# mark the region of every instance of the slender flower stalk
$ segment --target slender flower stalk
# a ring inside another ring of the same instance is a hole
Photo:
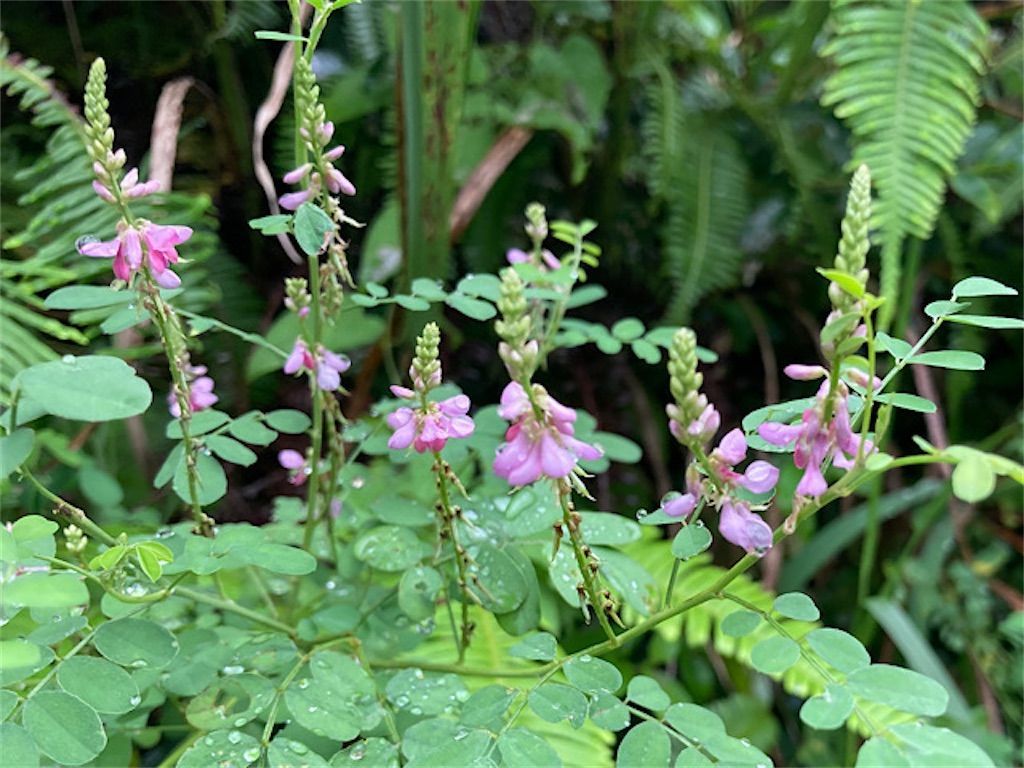
[[[155,192],[159,185],[155,182],[140,182],[137,168],[121,176],[127,157],[123,149],[114,150],[114,133],[111,126],[105,89],[106,73],[104,59],[97,58],[90,69],[85,96],[87,150],[93,162],[95,177],[93,188],[101,199],[118,208],[121,214],[115,239],[106,242],[80,241],[78,250],[85,256],[113,259],[113,270],[118,282],[139,292],[141,306],[149,313],[158,332],[173,381],[169,406],[181,427],[191,510],[199,532],[212,536],[212,520],[204,514],[199,500],[200,480],[197,468],[198,445],[191,434],[190,425],[193,412],[216,403],[212,379],[195,374],[202,368],[191,365],[185,334],[174,308],[161,296],[160,289],[178,288],[182,281],[169,267],[181,260],[175,247],[191,238],[192,230],[187,227],[159,225],[135,217],[130,210],[129,201]]]

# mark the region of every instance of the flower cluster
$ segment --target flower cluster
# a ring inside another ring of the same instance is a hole
[[[800,380],[823,379],[813,404],[805,410],[799,423],[791,425],[775,422],[766,422],[758,426],[758,434],[769,443],[779,446],[788,446],[795,443],[794,464],[805,471],[795,491],[799,495],[812,498],[822,495],[828,487],[823,474],[823,467],[829,463],[843,469],[851,469],[857,457],[873,452],[874,446],[870,440],[863,440],[852,431],[848,403],[849,389],[843,381],[832,382],[826,370],[819,366],[790,365],[784,369],[788,377]],[[878,382],[870,382],[874,387]]]
[[[719,512],[719,531],[725,539],[751,553],[762,554],[772,547],[773,530],[755,511],[751,502],[739,496],[739,488],[758,495],[770,493],[777,485],[779,469],[765,460],[752,461],[742,473],[736,467],[747,459],[747,442],[742,430],[734,429],[728,432],[713,450],[707,451],[708,444],[719,428],[721,419],[717,410],[699,390],[704,378],[697,372],[696,339],[692,331],[683,327],[676,333],[670,352],[670,385],[675,401],[667,407],[671,433],[693,453],[695,461],[687,470],[687,492],[670,494],[663,499],[661,509],[666,515],[686,519],[692,514],[701,500],[713,505]]]
[[[215,384],[213,378],[207,375],[207,368],[203,366],[193,366],[189,365],[183,372],[188,385],[188,400],[190,412],[194,413],[211,407],[218,402],[219,398],[213,391]],[[172,389],[167,398],[169,412],[175,418],[180,418],[182,414],[180,403],[176,394]]]
[[[278,454],[278,460],[281,466],[289,471],[289,476],[288,480],[292,485],[299,486],[305,484],[311,472],[308,462],[305,456],[299,452],[293,449],[283,449]]]
[[[471,406],[471,400],[462,393],[438,402],[431,402],[428,398],[429,392],[442,383],[441,366],[438,357],[440,333],[436,323],[428,323],[417,340],[416,355],[409,371],[413,384],[413,389],[396,385],[390,389],[398,397],[417,402],[413,407],[403,406],[388,415],[387,422],[393,433],[388,442],[389,449],[402,450],[412,447],[420,453],[441,451],[449,439],[465,438],[474,432],[475,425],[468,413]]]
[[[78,249],[82,255],[99,258],[113,258],[113,270],[116,278],[130,283],[133,275],[145,267],[160,287],[170,289],[181,285],[180,277],[170,269],[169,265],[178,263],[179,257],[176,246],[188,240],[192,234],[191,228],[183,226],[159,225],[146,221],[140,221],[140,229],[121,220],[117,227],[117,237],[108,241],[79,242]]]
[[[300,124],[299,132],[307,152],[314,160],[302,164],[287,173],[282,180],[289,185],[302,184],[304,189],[283,195],[278,201],[281,207],[287,210],[296,210],[304,203],[316,197],[324,185],[333,194],[356,195],[356,190],[353,184],[332,164],[345,153],[345,147],[340,145],[327,149],[334,133],[334,124],[326,119],[325,109],[319,101],[319,89],[311,67],[304,57],[299,57],[296,62],[295,97],[299,108]]]
[[[498,413],[503,419],[512,422],[505,435],[506,441],[499,449],[494,462],[494,471],[514,486],[523,486],[534,482],[543,476],[555,479],[567,478],[576,470],[578,460],[596,460],[604,454],[600,448],[577,439],[574,435],[575,410],[558,402],[540,385],[532,383],[530,392],[517,382],[510,382],[502,392]]]
[[[302,184],[305,188],[298,191],[284,194],[279,199],[279,205],[286,210],[295,210],[304,203],[316,197],[324,184],[332,194],[356,195],[356,187],[332,164],[344,154],[346,148],[340,144],[328,150],[326,147],[334,133],[334,124],[328,121],[321,126],[313,138],[306,138],[307,146],[318,159],[316,163],[308,162],[293,169],[283,176],[283,180],[286,184],[293,185]],[[309,136],[304,128],[304,136]]]
[[[301,338],[297,338],[292,349],[284,364],[283,372],[287,374],[294,374],[302,370],[308,370],[314,372],[318,388],[327,391],[335,391],[341,387],[340,375],[348,370],[351,366],[351,360],[346,356],[337,354],[328,350],[321,345],[317,346],[315,352],[311,350],[306,342]]]
[[[122,168],[126,161],[126,156],[123,149],[119,149],[107,155],[107,164],[96,161],[93,165],[93,170],[97,177],[92,183],[94,191],[105,201],[111,203],[116,203],[118,194],[115,194],[115,182],[109,170],[111,168]],[[142,197],[160,191],[160,182],[156,180],[144,182],[139,182],[139,172],[137,168],[132,168],[116,186],[116,192],[123,198],[133,199]]]

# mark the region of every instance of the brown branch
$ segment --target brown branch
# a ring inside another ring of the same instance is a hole
[[[453,243],[459,240],[489,191],[514,158],[519,154],[533,135],[533,130],[522,126],[513,126],[505,131],[497,140],[477,166],[461,189],[452,207],[449,220],[450,238]]]
[[[149,179],[159,181],[161,190],[167,192],[171,190],[179,132],[182,120],[184,99],[195,81],[189,77],[183,77],[168,82],[161,91],[156,107],[151,131]]]

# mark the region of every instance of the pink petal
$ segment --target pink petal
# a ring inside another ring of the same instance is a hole
[[[79,252],[85,256],[97,258],[110,258],[116,255],[120,247],[120,240],[116,238],[109,241],[89,242],[82,245],[78,248]]]
[[[777,483],[779,475],[779,469],[767,461],[759,460],[750,464],[739,481],[742,486],[751,492],[759,494],[766,493],[774,488]]]
[[[747,450],[746,439],[741,429],[735,428],[729,432],[724,436],[712,455],[718,458],[726,464],[730,466],[734,466],[745,459]]]
[[[156,283],[161,287],[165,289],[173,289],[178,287],[182,284],[179,276],[171,270],[167,269],[154,277]]]
[[[828,372],[822,366],[814,365],[790,364],[783,369],[786,376],[792,379],[805,381],[814,380],[827,376]]]
[[[278,452],[278,459],[281,466],[290,470],[298,470],[305,466],[305,457],[297,451],[290,449],[286,449]]]
[[[281,208],[293,211],[297,209],[310,198],[310,190],[301,190],[303,191],[289,193],[284,195],[279,198],[278,202]]]
[[[515,264],[526,263],[530,261],[530,256],[523,250],[516,248],[510,248],[506,253],[506,258],[509,264]]]
[[[680,517],[684,519],[688,518],[695,508],[697,501],[695,497],[690,493],[682,494],[675,493],[667,496],[662,500],[661,509],[666,515],[673,517]]]
[[[301,180],[312,167],[312,163],[305,163],[285,174],[283,178],[284,183],[289,184],[296,184]]]

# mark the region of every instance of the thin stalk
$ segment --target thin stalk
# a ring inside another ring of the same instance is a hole
[[[470,595],[467,570],[468,560],[465,550],[459,540],[456,522],[457,514],[451,502],[447,476],[449,468],[438,451],[433,451],[434,467],[439,497],[439,541],[446,537],[450,540],[455,552],[454,558],[462,597],[461,602],[461,643],[456,636],[459,663],[463,661],[470,640],[471,628],[469,617],[469,609]]]
[[[579,528],[579,518],[577,513],[571,508],[570,491],[567,487],[559,487],[558,492],[559,500],[563,513],[563,521],[568,532],[578,567],[582,576],[584,588],[588,599],[602,629],[611,642],[616,642],[616,637],[604,609],[604,603],[598,590],[594,572],[584,550],[585,546]],[[587,606],[581,606],[585,613]]]
[[[118,541],[90,519],[83,510],[67,501],[45,487],[28,468],[23,466],[20,471],[36,488],[41,495],[57,505],[51,512],[54,516],[76,526],[92,538],[109,546],[116,546]]]

